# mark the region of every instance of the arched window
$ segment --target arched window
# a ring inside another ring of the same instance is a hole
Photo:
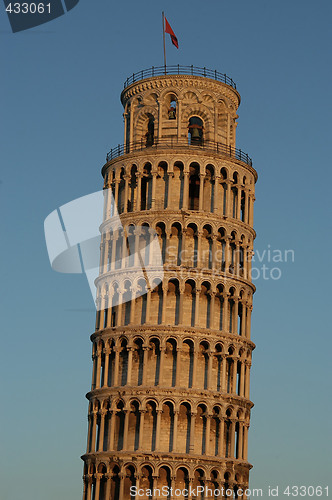
[[[170,102],[170,106],[168,110],[168,118],[171,120],[175,120],[176,118],[176,102],[174,99]]]
[[[146,143],[146,147],[152,146],[154,143],[154,117],[150,115],[148,120],[147,127],[147,131],[145,135]]]
[[[151,208],[152,196],[152,175],[151,170],[152,168],[151,163],[146,163],[144,166],[143,172],[143,176],[141,180],[141,210],[147,210]]]
[[[190,144],[202,145],[203,141],[203,122],[200,117],[194,116],[189,119],[189,124]]]
[[[189,207],[188,205],[189,210],[199,210],[199,202],[200,188],[199,165],[195,162],[190,165],[189,170]]]

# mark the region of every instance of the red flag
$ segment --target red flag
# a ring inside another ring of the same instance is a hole
[[[165,16],[165,32],[169,34],[170,34],[171,40],[174,46],[175,44],[176,48],[179,48],[178,42],[177,38],[172,29]]]

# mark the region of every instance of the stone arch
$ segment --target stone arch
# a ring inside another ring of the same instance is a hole
[[[174,387],[176,382],[176,377],[177,355],[177,341],[173,338],[167,338],[165,345],[164,365],[163,376],[163,382],[166,386],[170,387]]]
[[[157,484],[157,488],[161,490],[161,492],[164,487],[167,487],[170,491],[172,480],[172,470],[169,464],[162,464],[159,466],[158,473]]]
[[[124,441],[124,434],[125,414],[124,407],[125,407],[124,403],[122,400],[118,400],[120,401],[116,404],[116,408],[114,416],[115,420],[114,430],[115,434],[115,438],[114,442],[116,450],[120,451],[123,449]]]
[[[197,357],[197,369],[200,376],[197,384],[199,388],[204,389],[208,389],[208,374],[209,352],[209,344],[205,339],[199,342],[199,347]]]
[[[176,469],[176,471],[175,478],[177,487],[180,491],[187,490],[188,490],[189,486],[189,472],[188,468],[182,465]],[[181,500],[184,500],[189,497],[178,496],[180,497],[177,497]]]
[[[170,264],[177,266],[181,265],[181,255],[183,243],[182,225],[178,222],[174,222],[171,226],[170,238],[169,243],[168,250],[168,254],[167,256]]]
[[[214,202],[216,193],[215,190],[215,167],[210,162],[205,167],[205,174],[203,182],[204,182],[203,189],[203,210],[207,212],[212,212],[213,214],[214,208]]]
[[[205,455],[207,452],[206,432],[207,428],[207,415],[208,413],[206,404],[202,403],[197,404],[197,409],[195,419],[195,453],[199,455]]]
[[[128,406],[128,426],[127,445],[127,449],[134,451],[138,450],[139,446],[140,417],[140,401],[136,398],[130,400]]]
[[[200,175],[200,165],[196,162],[191,162],[189,166],[189,193],[188,206],[189,210],[199,210],[200,204],[200,180],[201,182]]]
[[[161,407],[162,411],[161,418],[160,446],[160,448],[166,452],[172,452],[174,447],[174,409],[175,407],[174,402],[167,400],[162,403]]]
[[[220,392],[222,389],[222,382],[223,384],[222,375],[223,352],[223,346],[221,342],[217,342],[215,346],[214,351],[212,355],[212,372],[211,377],[212,381],[211,384],[213,390]]]
[[[147,376],[148,384],[152,386],[157,386],[160,382],[160,372],[161,350],[161,344],[159,338],[154,336],[149,338],[149,348],[147,357],[147,361],[146,368],[148,371]]]
[[[181,377],[182,385],[189,388],[193,387],[193,383],[194,373],[193,371],[194,367],[194,355],[195,349],[194,342],[191,338],[183,339],[181,351]]]
[[[156,137],[156,132],[158,129],[158,115],[157,111],[154,107],[150,106],[144,106],[137,114],[134,123],[134,131],[135,129],[134,138],[134,142],[136,142],[144,144],[146,131],[149,120],[152,116],[154,123],[154,134]]]
[[[173,165],[173,176],[169,180],[170,185],[169,186],[169,197],[168,195],[169,206],[173,206],[180,209],[183,208],[183,203],[184,181],[184,161],[176,160]]]
[[[193,417],[191,411],[191,405],[187,402],[181,402],[179,406],[178,425],[177,451],[181,453],[189,453],[191,440],[193,438],[191,435],[191,419],[195,417]]]
[[[156,448],[156,438],[157,416],[157,403],[154,399],[150,398],[145,403],[146,412],[144,419],[144,441],[147,451],[154,451]]]
[[[198,255],[198,234],[197,225],[194,223],[188,223],[185,233],[185,248],[184,263],[189,267],[197,267]]]
[[[144,489],[145,494],[147,490],[153,490],[153,480],[154,470],[150,464],[145,464],[141,466],[140,483],[140,489]],[[152,497],[145,495],[141,497],[139,497],[143,500],[150,500],[151,498]]]
[[[142,338],[136,337],[133,342],[132,365],[132,373],[131,380],[133,384],[139,386],[143,384],[143,379],[144,357],[144,353],[143,346],[144,342]]]
[[[199,313],[200,319],[200,326],[206,328],[210,328],[211,318],[211,283],[205,279],[201,285],[200,302],[199,307],[200,315]]]
[[[155,189],[157,194],[157,197],[155,201],[155,209],[160,210],[166,209],[168,205],[169,189],[168,163],[165,161],[161,161],[158,163],[155,181],[156,185]]]
[[[179,322],[179,309],[180,303],[179,280],[176,278],[171,278],[168,282],[167,292],[166,307],[166,321],[170,324],[177,325]]]
[[[212,269],[213,261],[213,230],[211,224],[205,224],[203,227],[201,242],[201,264],[203,268],[208,270]]]
[[[205,487],[205,471],[202,467],[198,467],[194,469],[193,488],[197,489],[197,487]]]

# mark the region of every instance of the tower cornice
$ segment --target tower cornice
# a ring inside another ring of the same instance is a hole
[[[121,101],[124,107],[128,100],[135,96],[140,96],[141,93],[151,89],[161,93],[165,89],[170,90],[172,89],[187,90],[190,86],[202,91],[207,90],[214,93],[215,101],[216,104],[221,94],[231,102],[236,109],[240,106],[241,99],[240,95],[236,89],[222,82],[205,77],[195,76],[181,74],[179,75],[168,75],[156,76],[140,80],[133,83],[123,90],[121,94]]]

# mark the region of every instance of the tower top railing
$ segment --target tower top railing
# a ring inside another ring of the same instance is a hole
[[[180,139],[176,137],[171,137],[169,138],[155,139],[152,145],[147,145],[145,140],[138,142],[136,142],[119,145],[113,148],[107,153],[106,162],[110,161],[125,154],[131,153],[137,151],[161,149],[167,149],[178,148],[189,149],[194,152],[202,151],[214,152],[212,153],[223,155],[240,161],[252,167],[252,160],[248,155],[240,149],[217,142],[213,141],[205,140],[200,143],[190,143],[185,139]]]
[[[228,76],[215,70],[211,70],[204,67],[177,65],[170,65],[166,66],[161,66],[153,67],[134,73],[128,77],[124,83],[124,89],[136,82],[144,79],[156,76],[175,75],[189,75],[205,77],[211,79],[224,83],[230,86],[236,90],[236,85],[234,81]]]

